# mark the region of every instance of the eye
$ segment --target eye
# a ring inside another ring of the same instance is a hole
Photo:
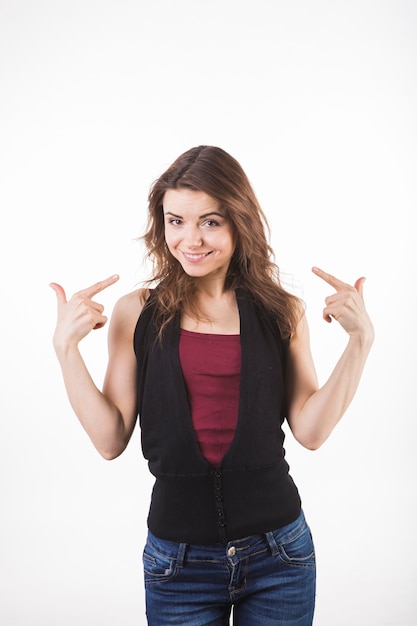
[[[168,220],[168,223],[174,226],[178,226],[181,225],[182,221],[178,218],[172,218]]]
[[[209,219],[204,222],[203,225],[208,227],[211,228],[215,227],[220,226],[220,224],[219,222],[215,220]]]

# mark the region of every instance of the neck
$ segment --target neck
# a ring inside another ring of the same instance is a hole
[[[225,289],[225,281],[224,277],[220,277],[213,279],[200,279],[196,281],[197,290],[198,298],[205,299],[221,300],[228,290]]]

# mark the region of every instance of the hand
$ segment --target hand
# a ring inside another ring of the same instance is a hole
[[[65,292],[62,286],[56,283],[51,283],[50,286],[55,292],[57,300],[57,324],[54,336],[54,345],[57,350],[59,348],[64,349],[72,345],[77,345],[91,330],[102,328],[107,321],[107,317],[103,315],[104,307],[100,304],[91,299],[97,294],[116,282],[119,278],[119,275],[114,275],[74,294],[71,299],[67,301]]]
[[[351,336],[357,335],[373,341],[373,328],[372,323],[365,308],[363,293],[363,285],[366,279],[362,277],[357,280],[353,286],[344,282],[316,267],[312,267],[312,271],[335,289],[337,292],[325,299],[326,306],[323,310],[323,318],[330,323],[333,319],[337,320],[347,333]]]

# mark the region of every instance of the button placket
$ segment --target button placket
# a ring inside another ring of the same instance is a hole
[[[222,473],[220,469],[217,469],[214,473],[214,484],[215,500],[218,520],[219,534],[222,541],[225,542],[227,541],[226,532],[226,526],[224,510],[223,504],[222,481]]]

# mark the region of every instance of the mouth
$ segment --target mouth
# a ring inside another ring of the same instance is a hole
[[[209,255],[211,254],[211,252],[201,253],[191,253],[185,252],[183,251],[182,253],[185,259],[190,262],[198,262],[204,259]]]

